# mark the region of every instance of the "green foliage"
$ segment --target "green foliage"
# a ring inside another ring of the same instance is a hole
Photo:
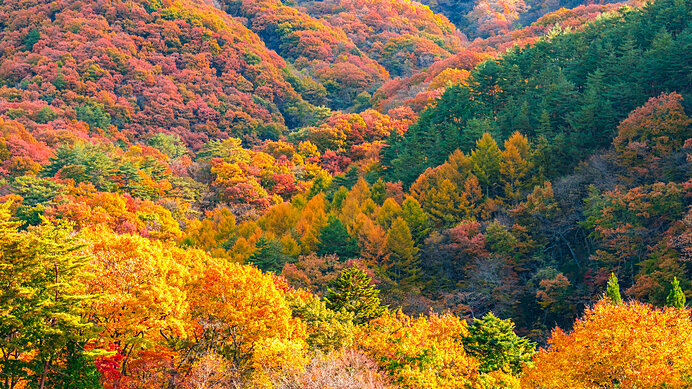
[[[17,178],[12,182],[12,186],[15,192],[23,197],[22,203],[18,208],[16,214],[18,218],[27,224],[32,225],[36,225],[41,223],[41,219],[46,207],[52,204],[56,198],[62,191],[64,186],[50,180],[32,176],[22,176]]]
[[[24,46],[27,51],[31,51],[32,50],[34,45],[41,39],[41,35],[39,30],[35,28],[32,28],[27,34],[24,38],[23,41]]]
[[[520,374],[524,366],[531,363],[535,350],[535,344],[522,337],[517,336],[514,331],[514,324],[510,319],[502,320],[498,318],[492,312],[487,314],[481,319],[476,319],[469,327],[469,334],[462,339],[466,351],[477,358],[480,363],[479,370],[484,373],[500,370],[508,371],[515,375]]]
[[[674,307],[680,309],[685,308],[686,298],[680,286],[680,283],[675,276],[671,284],[672,288],[666,299],[666,305],[670,307]]]
[[[426,168],[440,165],[451,152],[457,148],[466,153],[470,152],[479,130],[491,133],[499,143],[518,130],[532,140],[544,136],[549,143],[565,143],[562,147],[548,149],[554,162],[548,178],[567,173],[585,156],[595,150],[608,147],[616,134],[616,126],[628,113],[651,97],[667,92],[676,91],[685,97],[690,96],[692,90],[685,67],[689,60],[690,35],[688,24],[681,15],[690,16],[690,3],[674,0],[660,0],[649,4],[642,10],[622,10],[588,25],[582,31],[560,34],[521,49],[512,50],[500,58],[486,61],[472,70],[468,85],[451,86],[434,105],[421,113],[420,120],[407,131],[403,138],[392,137],[382,152],[382,163],[388,179],[410,185]],[[479,179],[484,184],[484,177],[480,174]]]
[[[326,226],[321,230],[317,247],[317,255],[321,256],[331,254],[336,254],[341,260],[358,257],[359,253],[358,241],[350,236],[346,228],[340,220],[334,216],[330,216]]]
[[[327,308],[337,311],[344,310],[353,314],[355,324],[363,324],[382,315],[387,308],[380,305],[379,291],[371,284],[372,280],[363,270],[353,267],[344,270],[337,279],[333,282],[326,295],[325,300]]]
[[[400,290],[405,291],[409,291],[418,283],[421,273],[419,254],[419,249],[416,247],[411,235],[410,229],[404,219],[398,217],[392,224],[387,234],[386,239],[387,247],[390,253],[389,258],[385,266],[385,275],[395,283]]]
[[[622,300],[620,292],[618,280],[615,274],[612,272],[607,284],[606,294],[606,298],[612,303],[617,305],[622,303]]]
[[[176,159],[181,157],[189,151],[178,135],[162,133],[158,133],[148,140],[148,144],[157,149],[171,158]]]
[[[263,271],[268,272],[280,273],[285,263],[290,262],[291,258],[284,254],[281,242],[275,239],[270,239],[262,235],[255,244],[255,249],[248,259],[248,263],[253,264]]]
[[[111,124],[111,115],[107,112],[105,110],[101,104],[91,102],[77,107],[75,110],[77,119],[86,122],[92,129],[99,128],[106,131]]]
[[[2,261],[0,268],[0,311],[4,313],[0,318],[0,351],[3,357],[0,361],[0,381],[15,384],[22,381],[44,384],[48,387],[68,387],[67,382],[82,374],[74,371],[68,372],[68,377],[57,373],[62,371],[63,365],[86,364],[85,353],[80,346],[94,336],[94,325],[84,321],[86,305],[93,296],[86,294],[83,282],[88,259],[75,253],[79,248],[69,226],[46,223],[23,232],[17,230],[19,224],[10,220],[9,203],[0,204],[0,255]],[[18,358],[22,354],[36,350],[36,354],[31,358]],[[84,387],[94,387],[92,376],[91,383]]]
[[[344,309],[334,310],[327,308],[326,302],[314,295],[312,299],[306,302],[296,299],[291,305],[294,316],[298,317],[306,323],[308,327],[308,335],[306,341],[309,347],[313,350],[319,350],[323,352],[328,352],[353,345],[355,329],[353,321],[354,317],[354,313]]]
[[[415,198],[408,196],[402,204],[402,217],[409,227],[413,240],[417,243],[422,242],[423,238],[427,236],[429,232],[429,222],[427,214],[423,210],[419,202]]]
[[[372,185],[371,189],[371,199],[378,205],[382,205],[386,199],[386,186],[383,180],[380,178]]]

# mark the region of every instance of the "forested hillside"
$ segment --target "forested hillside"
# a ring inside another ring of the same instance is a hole
[[[576,388],[684,388],[692,386],[692,316],[686,302],[692,291],[692,3],[684,0],[596,4],[518,1],[430,2],[426,5],[407,0],[118,0],[36,1],[0,0],[0,388]]]

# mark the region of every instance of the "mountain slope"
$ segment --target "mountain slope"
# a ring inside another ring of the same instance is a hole
[[[262,137],[276,137],[289,126],[308,123],[313,109],[293,88],[282,71],[287,66],[283,60],[265,47],[260,38],[228,15],[206,5],[189,0],[174,3],[153,1],[116,1],[99,2],[81,1],[44,1],[40,2],[4,1],[0,7],[0,24],[3,28],[0,43],[2,49],[0,75],[3,85],[0,94],[2,112],[31,125],[57,120],[56,126],[69,127],[74,119],[86,121],[94,131],[119,132],[130,138],[145,137],[161,131],[177,133],[195,149],[211,138],[256,134]],[[39,120],[34,116],[41,110],[48,114],[48,119]]]

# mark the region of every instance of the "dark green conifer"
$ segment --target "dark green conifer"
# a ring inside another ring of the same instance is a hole
[[[334,216],[330,216],[327,224],[321,231],[317,248],[317,255],[335,254],[343,260],[357,257],[359,254],[359,249],[357,241],[350,236],[346,228],[340,220]]]
[[[462,339],[466,351],[480,361],[479,370],[484,373],[499,370],[509,370],[515,375],[521,372],[524,365],[530,363],[535,352],[535,344],[524,338],[516,335],[514,331],[515,324],[509,319],[504,320],[497,318],[492,312],[487,314],[481,319],[477,319],[469,327],[469,334]]]
[[[263,271],[279,273],[285,264],[289,259],[283,252],[281,243],[274,239],[269,239],[262,235],[255,244],[255,250],[251,255],[248,260],[249,263],[253,264]]]
[[[337,311],[343,310],[353,313],[354,317],[354,323],[359,324],[363,324],[382,315],[387,308],[380,305],[379,291],[371,284],[372,280],[364,271],[356,267],[352,267],[344,270],[341,274],[332,284],[325,297],[327,308]]]

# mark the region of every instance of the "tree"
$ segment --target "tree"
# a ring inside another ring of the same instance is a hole
[[[70,387],[79,383],[80,387],[93,388],[99,387],[99,383],[81,374],[89,374],[89,363],[93,368],[93,356],[84,350],[84,344],[96,336],[94,325],[85,321],[87,304],[95,297],[87,293],[84,283],[88,258],[76,253],[81,248],[69,227],[64,224],[55,225],[48,222],[23,232],[18,231],[19,223],[10,221],[9,203],[0,204],[0,257],[2,261],[0,268],[0,311],[4,313],[0,317],[0,380],[4,387],[11,388],[29,382],[41,389],[51,387]],[[67,365],[69,371],[64,370]]]
[[[406,222],[410,229],[413,238],[416,243],[420,243],[429,232],[428,219],[419,202],[414,198],[408,195],[402,204],[402,217]]]
[[[500,180],[500,172],[502,156],[497,144],[493,138],[489,133],[485,133],[476,143],[476,148],[471,155],[471,160],[473,163],[473,173],[478,179],[487,196],[496,195]]]
[[[519,374],[525,365],[529,365],[535,352],[535,344],[522,337],[517,336],[514,331],[514,323],[509,319],[504,320],[497,318],[491,311],[481,319],[477,319],[468,327],[468,335],[463,337],[464,347],[469,354],[479,358],[479,370],[486,373],[491,371],[504,370],[513,374]]]
[[[263,235],[258,240],[255,245],[255,249],[248,259],[248,263],[256,265],[260,269],[266,272],[280,273],[285,263],[290,259],[282,252],[283,248],[280,242],[275,239],[270,239]]]
[[[343,260],[357,257],[359,253],[358,245],[357,241],[350,236],[346,228],[340,220],[334,216],[330,216],[325,227],[321,230],[318,244],[317,245],[317,254],[321,256],[329,254],[336,254]]]
[[[679,285],[680,283],[675,276],[671,284],[672,285],[672,289],[668,295],[666,299],[666,305],[670,307],[674,307],[680,309],[685,308],[686,298],[682,290]]]
[[[534,388],[603,388],[607,387],[634,388],[682,388],[689,387],[690,370],[692,366],[692,341],[690,337],[692,326],[689,309],[657,309],[650,305],[637,302],[631,302],[615,305],[604,299],[585,311],[583,318],[576,321],[571,332],[567,333],[558,328],[554,329],[546,347],[541,349],[536,356],[534,366],[526,370],[521,387]]]
[[[412,238],[410,230],[404,219],[398,217],[393,223],[387,234],[386,240],[386,244],[390,254],[384,269],[387,276],[396,283],[399,288],[405,291],[410,289],[418,282],[421,272],[419,256],[419,250],[416,246]]]
[[[618,305],[622,303],[619,286],[618,280],[614,273],[612,273],[607,283],[606,296],[607,300],[614,304]]]
[[[319,350],[323,352],[328,352],[351,346],[353,342],[355,329],[353,321],[354,313],[344,310],[335,311],[328,308],[325,301],[314,294],[311,299],[306,301],[296,298],[295,301],[291,301],[291,307],[293,315],[304,321],[307,325],[307,336],[306,341],[311,350]]]
[[[252,367],[253,362],[264,362],[264,366],[275,366],[290,358],[296,361],[300,359],[301,352],[294,347],[304,347],[304,329],[293,320],[292,312],[273,276],[265,274],[254,268],[224,261],[207,258],[198,265],[199,277],[188,285],[189,303],[192,316],[196,322],[196,335],[189,340],[194,343],[189,346],[188,358],[195,359],[197,353],[211,351],[221,354],[243,373]],[[266,347],[272,348],[278,353],[272,354]]]
[[[377,319],[370,322],[366,332],[356,338],[357,345],[369,354],[392,379],[397,386],[403,388],[429,388],[433,389],[479,387],[506,387],[508,386],[475,385],[478,378],[478,362],[465,351],[461,338],[468,333],[466,322],[457,316],[450,313],[442,314],[432,313],[415,317],[407,316],[400,311],[390,312]]]
[[[517,131],[504,143],[505,148],[502,154],[502,159],[500,163],[500,171],[504,184],[505,198],[513,203],[517,203],[521,199],[524,189],[531,183],[528,176],[531,166],[529,160],[530,153],[528,140]]]
[[[372,279],[362,270],[356,267],[352,267],[342,271],[341,275],[333,282],[325,297],[327,308],[336,311],[344,310],[353,313],[354,317],[354,323],[359,324],[363,324],[382,315],[386,311],[386,307],[381,306],[379,295],[379,291],[372,284]]]

